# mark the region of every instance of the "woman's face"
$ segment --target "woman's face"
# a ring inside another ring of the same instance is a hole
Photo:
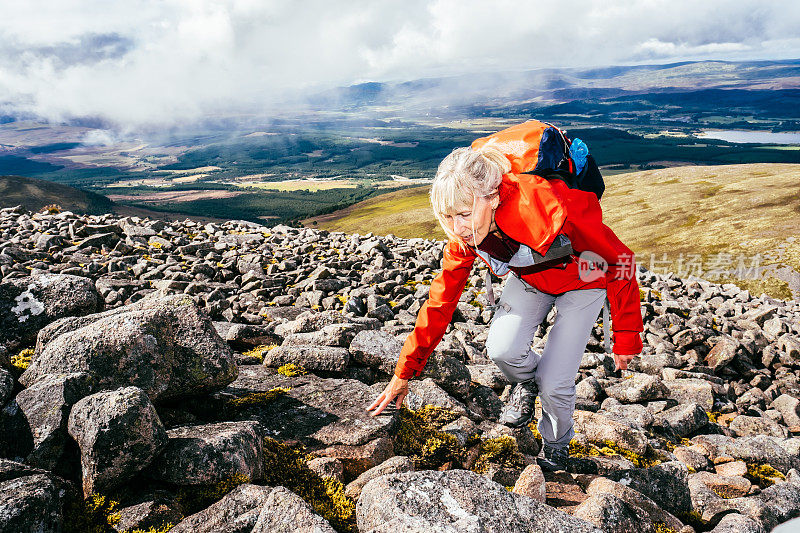
[[[489,199],[479,197],[475,198],[472,205],[459,207],[452,212],[443,215],[444,221],[452,232],[463,239],[469,245],[478,246],[494,227],[493,214],[499,203],[499,196],[496,194]],[[474,241],[473,238],[473,224],[474,226]]]

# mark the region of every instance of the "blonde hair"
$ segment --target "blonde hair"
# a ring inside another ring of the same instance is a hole
[[[461,208],[469,207],[474,210],[476,198],[492,198],[497,192],[503,176],[511,170],[511,163],[503,153],[496,148],[485,146],[477,150],[473,150],[469,147],[458,148],[445,157],[439,166],[430,190],[430,200],[434,215],[449,238],[459,243],[464,250],[468,246],[461,238],[450,231],[443,219],[443,215],[457,212]]]

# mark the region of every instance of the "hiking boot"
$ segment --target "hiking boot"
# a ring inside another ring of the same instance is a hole
[[[509,399],[499,419],[500,423],[510,427],[517,428],[527,425],[532,420],[534,413],[535,400],[538,394],[538,387],[534,378],[515,384],[509,396]]]
[[[557,446],[551,446],[545,443],[543,447],[544,449],[544,457],[538,457],[537,462],[544,472],[545,471],[552,472],[560,470],[566,470],[569,455],[568,444]]]

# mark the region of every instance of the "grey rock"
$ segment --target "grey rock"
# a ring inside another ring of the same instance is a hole
[[[12,396],[15,384],[14,376],[7,370],[1,367],[0,368],[0,405],[4,405]]]
[[[353,360],[368,367],[378,369],[388,374],[393,374],[403,345],[393,336],[383,331],[377,330],[365,330],[357,333],[350,344],[349,349]]]
[[[266,352],[264,356],[263,365],[271,367],[279,367],[288,363],[297,364],[310,371],[319,371],[337,373],[343,373],[347,368],[350,358],[350,354],[346,348],[317,345],[282,345]]]
[[[269,494],[262,507],[251,533],[335,533],[335,531],[326,520],[314,512],[310,505],[294,493],[283,487],[276,487]]]
[[[692,442],[705,450],[710,460],[714,460],[718,457],[729,457],[751,463],[768,464],[785,474],[791,468],[800,468],[800,456],[797,444],[800,440],[796,438],[786,439],[761,435],[734,438],[726,435],[699,435],[692,438]]]
[[[21,346],[33,344],[39,331],[48,324],[62,317],[84,315],[96,312],[102,305],[102,300],[96,289],[93,281],[89,278],[60,274],[40,274],[27,277],[5,280],[0,283],[0,343],[12,351]]]
[[[150,400],[142,390],[135,387],[126,387],[117,390],[100,392],[83,398],[73,406],[68,419],[68,431],[80,448],[84,495],[106,491],[119,486],[132,478],[152,461],[167,443],[167,435]]]
[[[645,454],[648,443],[647,435],[642,431],[638,430],[602,414],[576,410],[574,415],[575,421],[575,431],[585,434],[588,439],[593,442],[601,442],[609,440],[624,448],[639,454]]]
[[[705,410],[695,403],[680,405],[665,410],[654,416],[654,427],[662,433],[674,437],[680,438],[685,437],[707,426],[709,419]]]
[[[371,480],[384,475],[405,472],[412,472],[415,470],[414,463],[409,457],[403,456],[395,456],[364,472],[346,486],[345,495],[356,501],[359,497],[364,486]]]
[[[62,499],[63,489],[48,476],[43,474],[37,474],[0,482],[0,531],[7,532],[21,532],[60,533],[64,526],[62,511],[64,503]]]
[[[637,468],[610,473],[606,476],[647,496],[664,509],[674,515],[681,515],[691,511],[692,505],[688,482],[688,469],[683,463],[676,461],[671,461],[647,468]]]
[[[67,437],[67,425],[70,409],[75,403],[91,393],[92,381],[89,375],[85,373],[46,376],[18,394],[16,400],[29,425],[33,439],[33,448],[26,461],[30,464],[49,470],[55,469],[62,456]]]
[[[710,533],[767,533],[760,523],[750,518],[737,513],[725,515]],[[788,529],[786,533],[796,530]],[[774,530],[774,532],[779,532],[779,528]]]
[[[660,378],[650,375],[637,373],[610,387],[606,387],[605,392],[609,397],[615,398],[621,402],[628,403],[633,403],[645,401],[663,399],[669,397],[670,391],[662,382]]]
[[[760,417],[741,415],[732,420],[729,427],[734,436],[766,435],[776,437],[786,437],[787,433],[786,429],[773,420],[766,417]]]
[[[800,399],[794,397],[787,394],[781,394],[771,403],[770,407],[779,411],[782,416],[783,420],[787,426],[800,426]]]
[[[612,494],[606,493],[598,493],[591,496],[576,507],[573,512],[573,516],[594,524],[599,527],[606,533],[653,532],[654,530],[650,524],[648,516],[639,508]]]
[[[431,378],[427,378],[420,380],[411,380],[409,383],[409,393],[406,397],[405,402],[410,409],[415,411],[421,409],[427,405],[431,405],[451,410],[458,414],[463,415],[467,415],[467,409],[465,405],[451,396],[434,382]]]
[[[494,420],[498,420],[505,405],[493,389],[480,385],[472,384],[471,391],[467,400],[467,407],[474,413],[485,419]]]
[[[167,431],[168,440],[163,450],[153,462],[148,470],[148,476],[158,480],[176,484],[195,485],[211,485],[237,476],[243,476],[252,481],[262,477],[263,454],[263,445],[255,422],[243,421],[241,422],[223,422],[198,426],[183,426]]]
[[[75,372],[86,372],[94,378],[98,390],[134,385],[147,392],[154,402],[196,395],[220,389],[235,379],[238,371],[232,352],[223,339],[218,335],[209,318],[186,297],[179,295],[173,297],[146,299],[131,305],[87,317],[62,319],[42,331],[32,363],[19,379],[26,387],[46,375]]]
[[[433,353],[428,359],[422,373],[422,378],[431,378],[438,385],[450,394],[460,399],[465,399],[470,393],[470,388],[471,378],[470,373],[466,366],[457,359],[440,353]]]
[[[379,477],[366,484],[357,503],[356,511],[359,531],[385,532],[412,531],[460,532],[464,531],[565,533],[600,532],[595,526],[530,498],[509,492],[502,486],[482,476],[463,470],[452,470],[444,472],[431,471],[391,474]]]
[[[161,529],[167,524],[178,524],[184,517],[180,503],[172,493],[162,490],[147,491],[132,498],[122,501],[117,509],[119,520],[113,527],[118,531],[123,532],[135,530]]]
[[[484,386],[497,390],[501,390],[510,383],[494,362],[490,364],[476,364],[466,365],[469,372],[471,381]]]
[[[712,411],[714,404],[714,397],[712,384],[705,380],[692,378],[682,379],[664,380],[663,383],[670,391],[669,398],[676,400],[679,403],[696,403],[706,411]]]
[[[677,532],[683,527],[682,522],[672,514],[666,511],[658,504],[643,494],[632,488],[627,486],[602,477],[597,477],[589,483],[585,492],[591,496],[605,494],[610,494],[620,499],[630,505],[644,512],[646,516],[645,523],[655,524],[659,523]]]
[[[249,484],[241,484],[223,498],[206,509],[185,518],[173,527],[169,532],[182,533],[217,533],[223,531],[227,533],[251,533],[259,517],[262,508],[274,488]]]
[[[374,401],[377,394],[371,388],[358,380],[323,378],[310,374],[292,377],[284,376],[267,367],[258,365],[241,367],[239,377],[225,389],[211,396],[212,405],[198,404],[198,408],[205,412],[224,411],[232,400],[245,400],[245,405],[232,414],[237,420],[259,420],[265,435],[281,440],[300,439],[310,446],[333,445],[339,444],[354,446],[365,444],[378,437],[386,436],[398,421],[397,410],[386,409],[381,415],[373,417],[365,408]],[[267,392],[277,388],[286,388],[291,390],[269,402],[246,402],[256,394]]]

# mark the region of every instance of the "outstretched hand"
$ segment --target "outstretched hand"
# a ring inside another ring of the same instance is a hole
[[[409,393],[408,380],[399,378],[394,374],[391,380],[384,390],[366,410],[368,411],[375,410],[370,416],[375,416],[379,414],[396,398],[396,407],[399,409],[405,397]]]
[[[628,366],[632,359],[638,355],[623,355],[613,354],[615,363],[615,371],[620,370],[627,370]]]

